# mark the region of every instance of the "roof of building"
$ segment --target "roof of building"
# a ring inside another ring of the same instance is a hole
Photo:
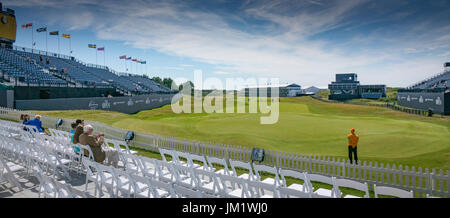
[[[295,87],[301,87],[300,85],[293,83],[288,83],[284,84],[269,84],[263,85],[249,86],[246,88],[273,88],[278,87],[278,88]]]

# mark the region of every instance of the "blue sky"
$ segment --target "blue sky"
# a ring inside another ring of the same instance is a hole
[[[147,61],[147,65],[140,65],[137,70],[128,63],[129,72],[164,77],[193,79],[193,70],[202,70],[204,77],[216,77],[223,79],[230,77],[256,78],[261,77],[277,77],[283,82],[294,82],[304,86],[314,85],[324,88],[333,79],[335,73],[356,72],[363,84],[386,84],[390,86],[406,86],[442,71],[442,64],[450,59],[450,0],[423,1],[391,0],[304,0],[278,1],[270,0],[164,1],[142,0],[125,1],[59,0],[3,0],[4,7],[15,8],[18,25],[31,22],[37,27],[47,25],[49,30],[58,30],[72,35],[73,56],[85,62],[95,63],[95,51],[86,46],[91,43],[106,47],[106,65],[122,73],[125,69],[124,61],[117,58],[124,54]],[[30,47],[32,42],[30,30],[19,28],[16,45]],[[45,49],[45,35],[34,33],[37,49]],[[57,52],[56,37],[49,36],[49,51]],[[67,39],[61,38],[61,53],[68,54],[69,43]],[[98,52],[98,64],[103,64],[103,53]]]

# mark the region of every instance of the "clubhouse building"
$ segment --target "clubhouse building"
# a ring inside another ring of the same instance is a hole
[[[360,98],[377,99],[381,98],[386,96],[386,85],[361,85],[357,78],[357,74],[353,73],[346,74],[336,74],[336,80],[327,86],[330,91],[329,100],[347,100]]]
[[[290,84],[273,84],[258,86],[249,87],[245,88],[245,96],[249,96],[249,93],[256,93],[257,96],[259,96],[261,91],[262,92],[266,93],[269,98],[271,95],[271,88],[278,88],[279,90],[279,97],[291,97],[300,96],[304,94],[304,92],[301,87],[300,85],[293,83]]]

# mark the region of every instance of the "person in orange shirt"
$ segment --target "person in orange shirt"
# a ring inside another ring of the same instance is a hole
[[[348,135],[348,152],[350,163],[351,165],[353,162],[353,158],[354,156],[355,163],[358,164],[357,151],[357,147],[359,139],[359,136],[355,134],[355,129],[353,128],[349,131],[351,131],[351,134]]]

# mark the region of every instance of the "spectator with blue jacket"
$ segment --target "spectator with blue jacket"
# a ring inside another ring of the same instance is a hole
[[[35,118],[28,121],[26,121],[22,124],[28,125],[35,126],[40,133],[46,133],[45,129],[42,126],[41,116],[40,115],[36,115]]]

